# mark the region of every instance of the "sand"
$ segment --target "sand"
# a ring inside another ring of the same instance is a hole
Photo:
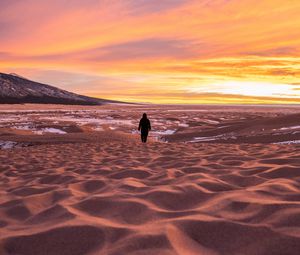
[[[0,106],[0,255],[142,255],[300,255],[300,143],[300,109],[294,106],[282,108],[259,107],[179,106],[133,106],[77,107],[23,105],[19,106]],[[151,118],[153,128],[148,144],[141,144],[136,128],[142,112],[148,112]]]
[[[137,137],[132,138],[117,136],[108,141],[93,143],[78,143],[43,145],[0,151],[0,184],[0,254],[5,255],[11,254],[34,255],[47,254],[51,255],[114,254],[201,254],[206,255],[225,254],[266,255],[300,254],[300,160],[299,156],[300,146],[292,145],[203,144],[165,143],[151,141],[146,144],[141,144]]]

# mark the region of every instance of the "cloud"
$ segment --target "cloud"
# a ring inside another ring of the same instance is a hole
[[[280,69],[271,69],[269,72],[270,75],[279,76],[300,76],[300,71],[297,69],[290,69],[282,68]]]
[[[57,54],[33,55],[15,55],[4,52],[0,54],[4,57],[15,59],[19,59],[41,61],[52,61],[71,60],[73,59],[85,61],[100,62],[119,62],[136,59],[159,59],[163,58],[176,59],[184,59],[192,57],[197,53],[196,48],[200,47],[204,48],[205,46],[192,41],[175,39],[159,38],[151,38],[147,39],[132,41],[100,47]]]
[[[4,59],[5,58],[9,58],[13,56],[9,53],[7,52],[1,52],[0,50],[0,58]]]
[[[269,49],[259,51],[255,51],[243,52],[242,55],[246,55],[263,56],[269,57],[276,56],[294,56],[299,53],[297,48],[295,47],[287,46],[285,47],[281,47]]]
[[[152,38],[146,39],[118,44],[102,47],[85,51],[77,54],[83,56],[83,59],[95,61],[118,61],[132,59],[138,59],[161,58],[184,58],[191,57],[194,53],[193,48],[195,44],[192,41],[175,39]]]
[[[132,101],[141,102],[149,102],[172,103],[192,104],[203,103],[214,103],[225,104],[229,103],[246,104],[261,104],[268,103],[285,104],[300,103],[300,99],[298,98],[281,97],[263,96],[250,96],[230,94],[218,93],[200,93],[202,94],[183,92],[185,91],[173,92],[165,92],[163,91],[160,93],[156,91],[148,89],[143,91],[137,92],[125,92],[118,95],[120,99],[124,100],[129,99]]]
[[[184,4],[190,2],[187,0],[162,0],[164,1],[158,0],[127,0],[123,1],[123,5],[124,4],[126,9],[128,9],[128,13],[132,15],[142,15],[154,13],[167,11],[180,6]]]
[[[297,92],[300,91],[300,82],[296,83],[291,83],[290,85],[292,86],[292,90],[297,91]]]

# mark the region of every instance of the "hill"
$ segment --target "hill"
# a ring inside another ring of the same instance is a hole
[[[0,73],[0,104],[13,104],[30,103],[53,104],[92,105],[99,105],[107,103],[119,103],[116,101],[94,98],[77,94],[48,85],[26,79],[26,78],[19,76],[15,74],[10,74]]]

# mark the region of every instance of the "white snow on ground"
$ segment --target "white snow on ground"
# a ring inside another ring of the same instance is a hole
[[[189,124],[183,123],[178,124],[179,127],[189,127]]]
[[[175,133],[177,131],[175,130],[166,130],[162,131],[152,131],[151,134],[156,135],[171,135]]]
[[[41,134],[48,133],[62,134],[66,134],[66,132],[62,130],[54,128],[43,128],[40,130],[38,130],[32,131],[36,134],[43,135]]]
[[[218,136],[202,137],[194,137],[193,140],[189,141],[191,142],[195,142],[208,141],[212,141],[222,139],[226,139],[230,138],[232,139],[236,139],[236,137],[232,136],[228,137],[224,137],[224,135],[216,135]]]
[[[51,133],[60,134],[64,134],[68,133],[64,131],[56,128],[45,128],[37,129],[36,127],[24,125],[25,126],[16,126],[12,128],[20,130],[26,130],[31,131],[35,134],[41,135],[45,133]]]
[[[0,149],[10,149],[16,146],[17,144],[16,142],[8,141],[0,141]]]
[[[295,129],[300,129],[300,126],[289,126],[291,127],[286,127],[280,128],[280,130],[284,130]]]
[[[112,119],[88,118],[82,118],[67,116],[62,116],[60,117],[44,117],[41,119],[46,120],[54,120],[64,122],[74,122],[80,125],[93,124],[97,124],[101,125],[102,124],[121,125],[126,125],[131,126],[133,125],[132,120],[120,119],[121,120]]]
[[[212,141],[216,140],[216,137],[195,137],[194,140],[191,141],[193,142],[208,141]]]
[[[287,141],[272,143],[275,144],[300,144],[300,140],[293,140],[289,141]]]
[[[13,128],[20,130],[25,130],[32,131],[34,134],[41,135],[45,133],[62,134],[60,135],[66,134],[66,132],[60,129],[56,128],[44,128],[38,129],[34,127],[30,126],[16,126]]]
[[[205,119],[203,120],[202,121],[209,124],[218,124],[221,122],[217,121],[208,119]]]
[[[160,140],[160,136],[166,135],[170,135],[175,133],[177,131],[175,130],[166,130],[164,131],[150,131],[149,134],[150,137],[154,137],[155,140]],[[131,134],[140,134],[140,131],[136,130],[137,129],[132,129],[131,132]]]

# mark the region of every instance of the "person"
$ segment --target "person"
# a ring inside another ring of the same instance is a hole
[[[148,132],[151,130],[151,126],[150,121],[147,117],[147,115],[145,112],[140,120],[138,130],[141,131],[141,141],[144,143],[148,142],[147,141]]]

